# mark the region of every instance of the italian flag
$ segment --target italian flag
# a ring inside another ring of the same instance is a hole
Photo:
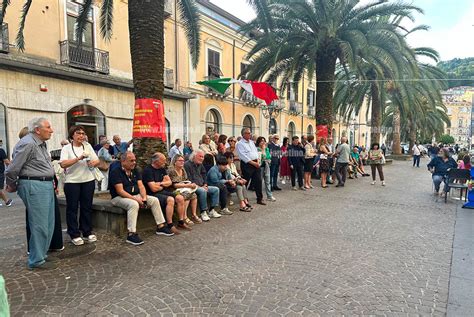
[[[201,81],[197,82],[197,84],[203,85],[211,88],[222,94],[224,94],[231,84],[239,84],[246,91],[258,98],[263,100],[269,106],[273,100],[279,100],[273,88],[268,83],[252,81],[248,80],[237,80],[229,78],[221,78],[213,80]]]

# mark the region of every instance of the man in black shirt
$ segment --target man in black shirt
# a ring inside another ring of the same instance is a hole
[[[146,190],[143,184],[140,173],[135,169],[136,165],[136,160],[135,156],[132,152],[126,151],[121,157],[121,167],[112,171],[109,179],[111,196],[113,205],[127,210],[127,224],[128,234],[126,242],[136,246],[144,243],[136,232],[136,226],[138,214],[140,208],[150,208],[155,219],[157,226],[156,235],[174,236],[174,235],[165,224],[165,220],[162,213],[159,201],[156,197],[151,196],[147,196]]]
[[[299,142],[298,136],[292,136],[292,144],[288,148],[288,159],[291,171],[291,181],[293,190],[297,190],[296,187],[296,175],[297,177],[300,190],[307,190],[303,186],[303,170],[304,162],[305,150]]]
[[[174,196],[171,190],[172,181],[168,175],[165,167],[166,163],[166,158],[162,153],[158,152],[151,157],[151,164],[144,169],[143,174],[143,181],[148,195],[153,196],[159,199],[162,210],[165,210],[165,215],[168,227],[172,233],[179,234],[179,231],[174,227],[173,220],[173,215],[175,203],[176,203],[178,212],[179,220],[178,227],[182,229],[191,230],[191,228],[184,222],[186,211],[184,197],[181,195]]]

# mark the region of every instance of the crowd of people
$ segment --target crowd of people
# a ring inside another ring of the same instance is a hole
[[[167,156],[159,152],[152,154],[146,167],[138,170],[136,156],[129,149],[133,141],[123,142],[117,134],[111,143],[106,136],[100,136],[99,145],[92,147],[88,142],[84,127],[77,125],[70,127],[68,139],[61,142],[62,148],[58,159],[51,161],[45,141],[49,140],[53,131],[49,119],[35,118],[25,129],[14,149],[12,159],[5,173],[8,193],[17,191],[26,206],[28,234],[28,267],[33,268],[55,268],[54,256],[48,255],[48,251],[63,249],[60,217],[56,194],[63,191],[66,199],[66,214],[67,232],[74,246],[97,242],[92,223],[92,204],[95,190],[106,190],[110,192],[112,204],[126,211],[128,232],[126,242],[136,246],[144,243],[137,231],[137,220],[140,209],[147,208],[151,210],[156,223],[156,234],[166,236],[179,235],[181,230],[191,231],[193,225],[234,214],[228,207],[238,203],[238,210],[242,212],[252,212],[256,206],[274,202],[278,199],[276,193],[290,180],[292,190],[308,191],[315,187],[313,178],[319,178],[324,190],[337,181],[336,187],[344,187],[347,179],[370,176],[365,170],[366,165],[370,165],[372,173],[372,185],[376,184],[376,172],[385,187],[383,170],[384,158],[383,152],[375,142],[368,151],[363,147],[349,146],[347,138],[342,137],[339,144],[333,148],[331,139],[321,138],[317,143],[314,136],[294,136],[290,139],[285,137],[281,143],[278,135],[272,135],[268,141],[262,136],[252,135],[250,128],[243,128],[239,137],[215,134],[203,135],[198,148],[194,150],[191,142],[184,143],[179,139],[174,141]],[[256,205],[251,204],[249,191],[254,191],[256,198]]]

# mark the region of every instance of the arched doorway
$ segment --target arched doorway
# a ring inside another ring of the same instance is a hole
[[[81,104],[70,109],[67,113],[67,122],[68,128],[73,125],[80,125],[84,127],[86,133],[88,138],[88,142],[93,146],[97,144],[99,135],[106,135],[106,131],[105,118],[104,114],[96,108],[90,105],[85,104]]]
[[[4,148],[3,149],[8,155],[8,148],[7,129],[6,110],[6,106],[0,103],[0,148]]]
[[[209,134],[216,133],[214,132],[220,133],[220,130],[221,122],[219,113],[214,109],[210,109],[206,115],[205,120],[205,125],[206,133]]]
[[[307,130],[307,136],[314,135],[314,130],[312,125],[310,125],[312,124],[308,125]]]
[[[247,115],[244,117],[243,124],[243,128],[249,128],[252,133],[255,131],[255,122],[252,116],[251,115]]]
[[[272,135],[277,133],[277,123],[275,119],[273,118],[271,118],[269,122],[269,134]]]
[[[292,137],[296,135],[296,128],[294,123],[292,122],[290,122],[288,126],[288,136],[290,139],[290,141]]]

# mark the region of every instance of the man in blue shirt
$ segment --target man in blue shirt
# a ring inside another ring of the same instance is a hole
[[[457,164],[454,159],[450,156],[449,151],[444,148],[439,151],[438,156],[432,159],[428,165],[427,164],[428,168],[432,174],[432,177],[435,189],[435,194],[436,196],[439,192],[441,182],[445,183],[444,187],[444,191],[446,194],[449,190],[447,183],[446,177],[450,168],[457,168]]]
[[[113,138],[114,145],[110,147],[110,154],[114,156],[115,157],[117,157],[119,153],[122,154],[123,154],[128,150],[129,146],[133,143],[133,139],[128,142],[121,142],[121,139],[119,135],[114,135]]]
[[[215,165],[208,171],[207,176],[207,181],[208,185],[218,187],[219,189],[220,206],[221,208],[220,215],[231,215],[234,213],[227,208],[228,192],[227,185],[234,187],[236,186],[235,182],[231,179],[227,179],[226,173],[228,166],[227,159],[224,157],[217,157],[217,165]]]

